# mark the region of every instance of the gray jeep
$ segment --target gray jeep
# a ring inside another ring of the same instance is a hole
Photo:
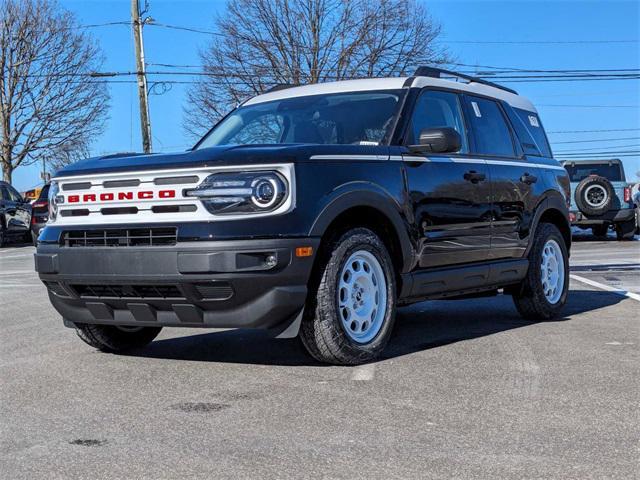
[[[567,161],[562,163],[570,177],[572,194],[571,199],[570,218],[573,225],[584,229],[591,228],[595,236],[604,237],[610,228],[614,228],[618,240],[632,240],[636,231],[636,220],[634,204],[632,197],[632,185],[626,181],[623,164],[618,158],[609,160],[578,160]]]

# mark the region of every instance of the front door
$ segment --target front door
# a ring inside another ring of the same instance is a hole
[[[462,146],[459,152],[443,154],[411,154],[405,149],[402,156],[406,167],[408,190],[418,237],[419,266],[423,268],[483,261],[489,259],[491,223],[491,187],[489,170],[485,160],[470,157],[466,126],[459,94],[448,91],[427,89],[421,92],[416,102],[405,139],[405,145],[417,143],[420,131],[427,128],[450,127],[456,129],[462,138]]]

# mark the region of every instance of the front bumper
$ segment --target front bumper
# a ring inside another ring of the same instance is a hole
[[[319,242],[318,238],[296,238],[291,239],[179,242],[174,246],[110,247],[70,247],[41,243],[35,255],[36,270],[47,287],[51,302],[67,323],[108,324],[134,326],[154,326],[285,329],[303,308],[307,293],[307,284]],[[313,256],[296,257],[295,248],[313,246]]]
[[[622,209],[618,210],[612,210],[602,215],[596,216],[587,216],[583,213],[574,209],[570,213],[572,218],[576,218],[570,223],[577,226],[588,226],[609,224],[631,220],[634,218],[634,209]]]

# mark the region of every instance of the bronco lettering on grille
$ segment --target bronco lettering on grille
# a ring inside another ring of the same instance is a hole
[[[103,202],[133,200],[135,198],[143,200],[156,198],[167,199],[176,197],[176,190],[161,190],[157,192],[149,191],[129,192],[111,192],[101,193],[98,195],[93,193],[80,195],[76,194],[67,196],[67,203],[80,203]]]

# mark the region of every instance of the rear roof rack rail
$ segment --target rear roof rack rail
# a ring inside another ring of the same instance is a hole
[[[514,90],[503,86],[480,78],[443,69],[425,66],[420,66],[415,70],[414,76],[420,76],[436,78],[451,77],[462,79],[472,83],[477,83],[482,84],[503,90],[517,95],[518,93]]]
[[[278,91],[286,89],[296,87],[301,85],[287,84],[277,84],[264,91],[264,93],[269,93]]]

